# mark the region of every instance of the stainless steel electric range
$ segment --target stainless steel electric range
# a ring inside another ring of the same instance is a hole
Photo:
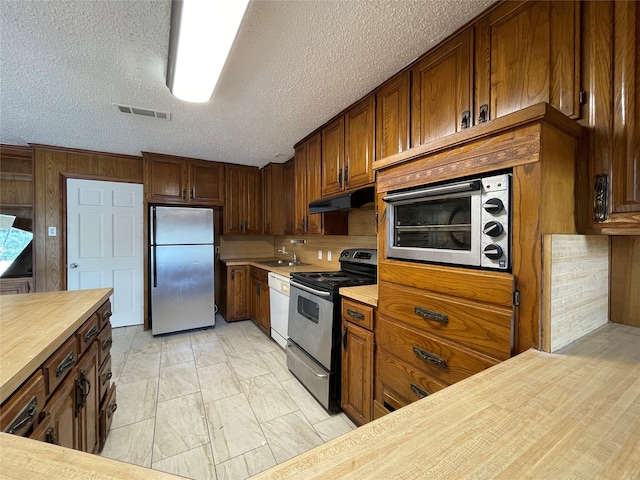
[[[340,255],[340,270],[325,272],[296,272],[291,274],[288,333],[289,338],[286,350],[288,368],[314,396],[325,409],[332,411],[340,411],[341,356],[340,351],[341,329],[341,305],[339,291],[341,287],[376,284],[377,278],[377,251],[373,249],[346,249]]]

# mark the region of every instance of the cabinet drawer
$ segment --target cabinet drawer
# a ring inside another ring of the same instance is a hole
[[[376,340],[378,347],[393,355],[419,370],[448,385],[453,384],[500,362],[491,358],[437,338],[381,316],[380,315],[376,331]]]
[[[102,450],[112,423],[114,413],[117,409],[116,396],[116,384],[112,384],[110,388],[105,401],[100,410],[99,440],[99,445],[98,452]]]
[[[379,392],[378,396],[386,409],[391,411],[407,404],[425,397],[446,387],[446,384],[426,374],[423,370],[414,368],[410,365],[384,352],[379,350],[376,356],[377,383]]]
[[[373,330],[373,317],[374,319],[373,307],[356,302],[346,298],[343,298],[342,303],[342,316],[343,320],[359,325],[370,330]]]
[[[93,314],[78,330],[76,333],[76,337],[78,342],[78,350],[80,357],[93,341],[98,335],[100,331],[99,324],[99,318],[97,314]]]
[[[45,379],[45,391],[47,396],[51,394],[73,368],[76,364],[79,358],[78,351],[78,343],[75,337],[71,337],[43,364],[43,372]]]
[[[112,344],[112,328],[110,323],[107,323],[103,329],[100,332],[98,336],[98,365],[102,365],[105,360],[109,354]]]
[[[99,327],[101,331],[105,324],[109,323],[112,313],[111,303],[108,299],[97,311],[96,313],[99,319]]]
[[[29,436],[30,439],[36,440],[59,445],[51,417],[50,415],[46,415],[39,423],[38,425]]]
[[[41,371],[37,371],[34,375],[23,384],[2,406],[0,410],[0,430],[9,433],[24,436],[33,424],[39,413],[44,407],[46,395],[45,392],[45,381]]]
[[[512,346],[512,325],[513,313],[511,309],[441,295],[426,291],[385,282],[381,284],[379,295],[379,310],[386,315],[443,338],[453,341],[501,360],[510,358]]]
[[[373,420],[375,420],[384,416],[392,412],[389,410],[381,403],[376,400],[374,400],[373,407]]]
[[[110,381],[112,377],[111,356],[107,355],[106,359],[100,368],[99,373],[98,383],[99,389],[99,401],[100,405],[102,405],[111,383]]]

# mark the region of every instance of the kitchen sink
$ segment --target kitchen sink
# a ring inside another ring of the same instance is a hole
[[[271,261],[267,261],[259,262],[260,264],[273,267],[280,266],[284,267],[291,266],[302,266],[309,265],[309,264],[301,262],[296,261],[296,262],[285,260],[273,260]]]

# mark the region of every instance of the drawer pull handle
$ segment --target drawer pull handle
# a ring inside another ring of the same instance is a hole
[[[55,429],[52,427],[50,427],[46,430],[45,435],[45,442],[51,444],[60,445],[60,444],[55,434]]]
[[[97,325],[93,325],[90,330],[86,333],[84,337],[85,343],[88,343],[98,334],[99,330]]]
[[[107,383],[112,377],[113,375],[111,371],[110,371],[103,375],[103,379],[102,383],[103,385]]]
[[[444,368],[448,367],[445,359],[439,356],[429,352],[417,346],[413,346],[413,353],[420,359],[425,361],[439,366]]]
[[[110,418],[117,409],[117,403],[114,403],[113,405],[109,407],[109,415],[108,415]]]
[[[347,315],[359,320],[364,320],[365,316],[365,315],[359,312],[355,311],[351,309],[347,309],[346,311]]]
[[[102,342],[102,350],[106,350],[107,349],[111,346],[113,342],[112,337],[110,337]]]
[[[62,361],[57,367],[56,370],[56,377],[60,377],[65,371],[66,370],[75,364],[75,356],[74,352],[70,352]]]
[[[448,324],[448,315],[440,313],[421,307],[417,306],[414,309],[414,313],[419,316],[427,320],[430,320],[445,324]]]
[[[112,315],[112,311],[110,310],[103,314],[103,321],[107,321]]]
[[[33,419],[36,413],[37,407],[37,399],[34,395],[30,400],[16,416],[6,429],[3,431],[7,433],[12,434],[18,431],[30,423]]]
[[[347,351],[347,339],[348,327],[344,325],[343,330],[342,340],[343,346],[343,350],[346,351]]]
[[[426,397],[430,394],[413,383],[412,385],[411,383],[410,388],[415,395],[421,399]]]

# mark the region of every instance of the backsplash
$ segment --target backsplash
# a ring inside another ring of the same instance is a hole
[[[555,234],[544,236],[544,285],[548,292],[543,292],[546,323],[543,327],[543,350],[553,352],[567,345],[608,322],[609,290],[608,284],[609,274],[609,237],[592,235],[593,236]]]

